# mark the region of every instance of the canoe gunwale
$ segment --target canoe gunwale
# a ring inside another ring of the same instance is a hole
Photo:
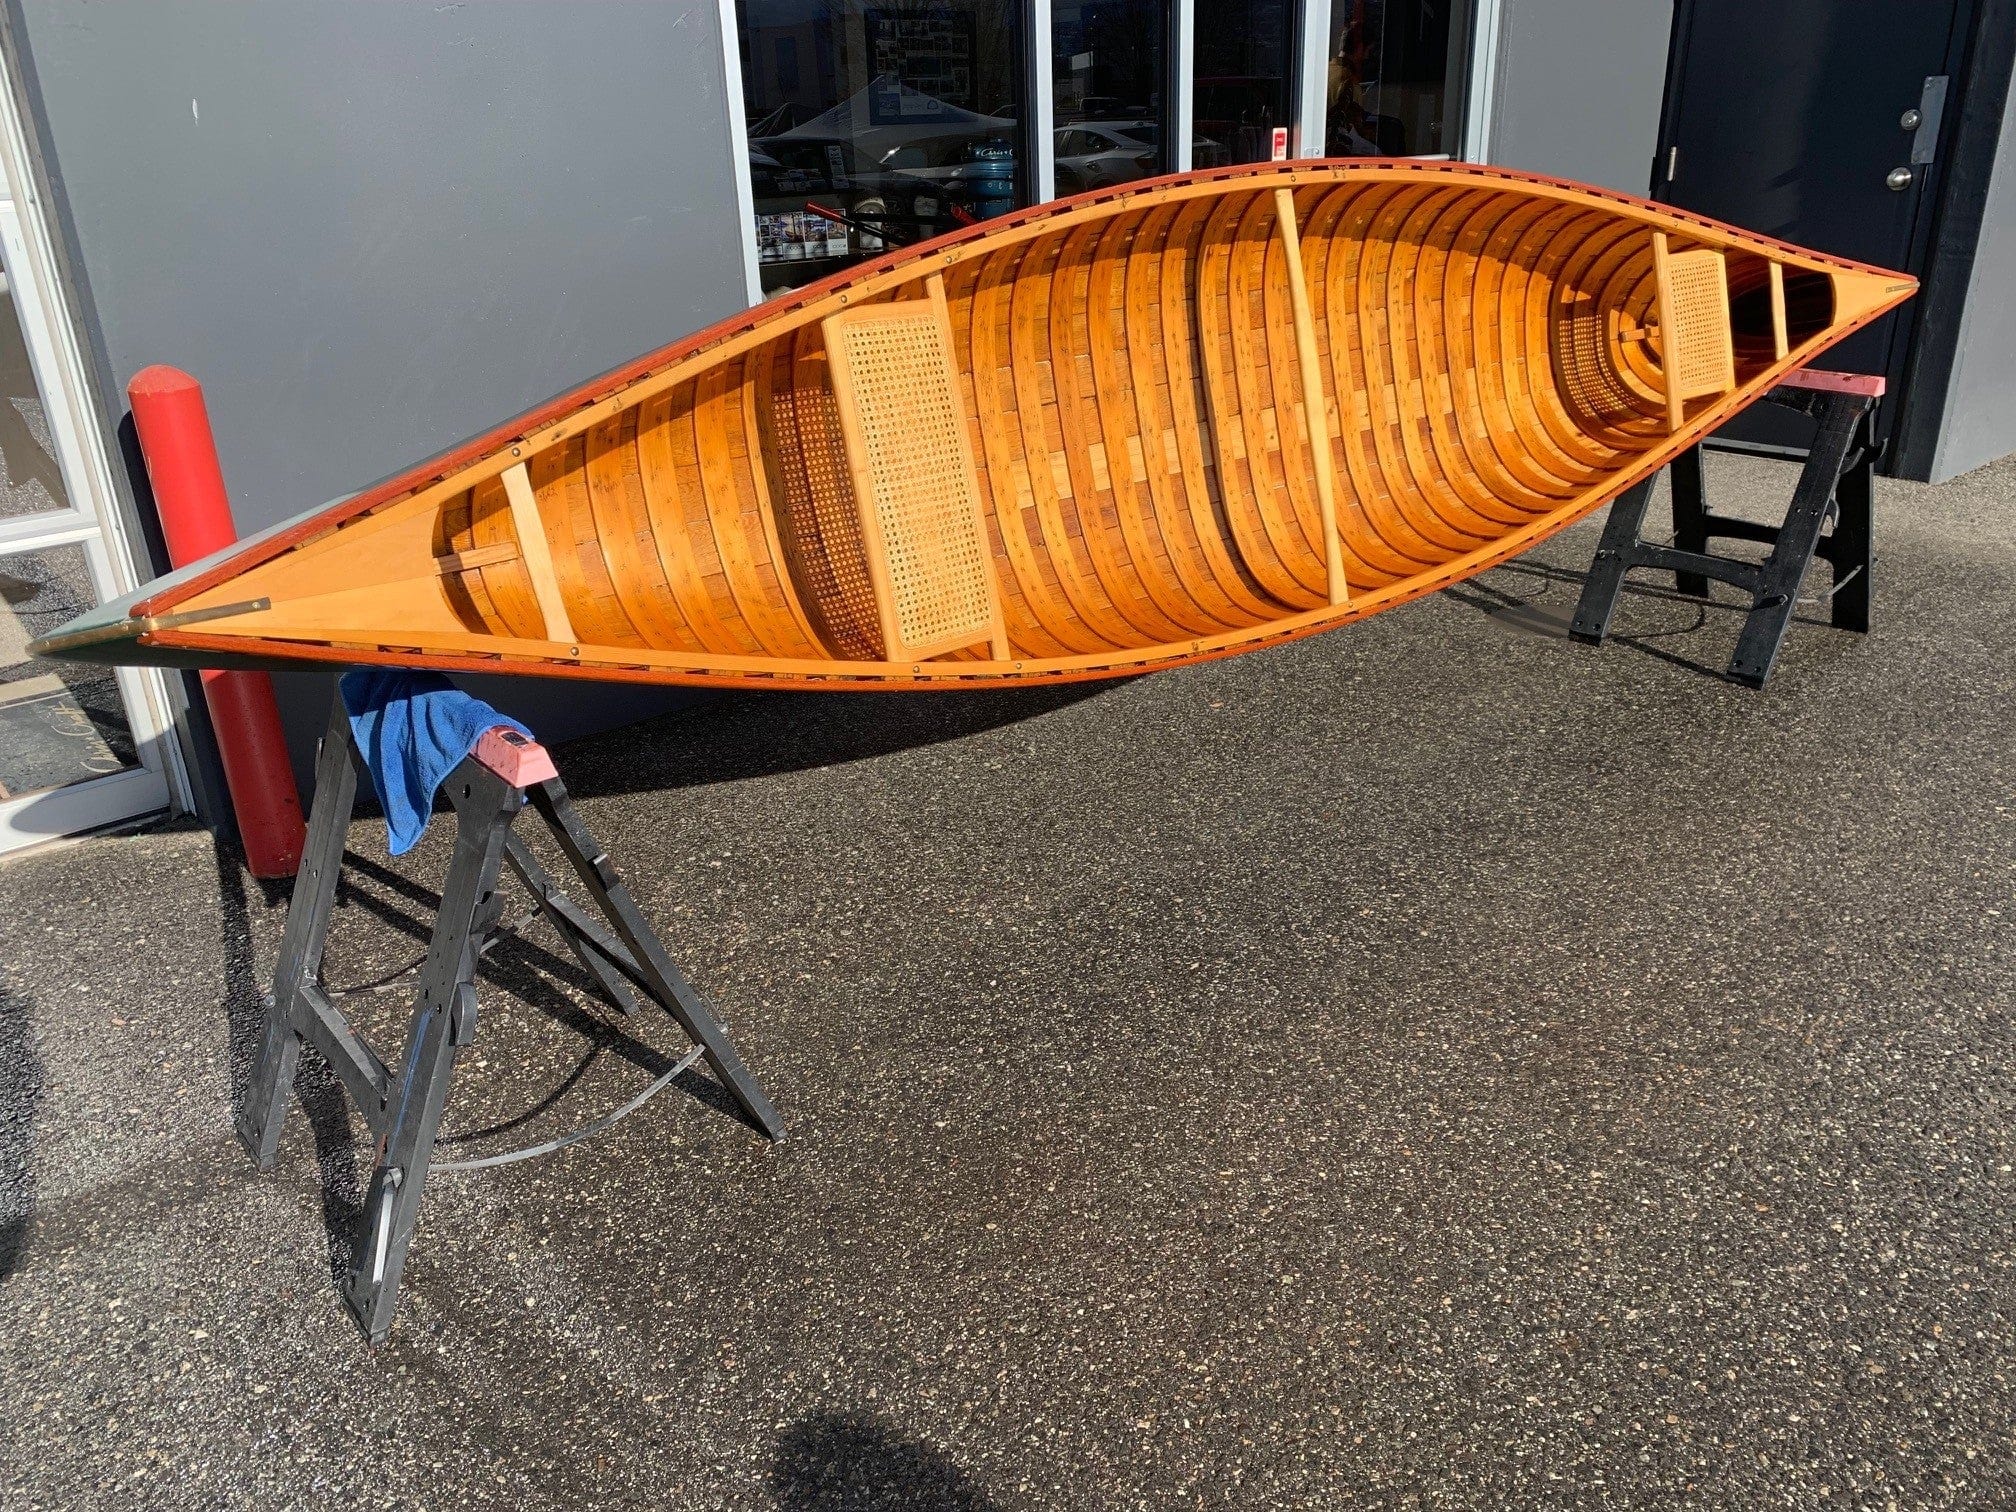
[[[399,502],[423,509],[482,483],[697,375],[700,367],[723,363],[789,331],[807,307],[872,300],[914,280],[957,265],[983,240],[991,253],[1141,205],[1180,204],[1252,179],[1256,190],[1430,179],[1517,189],[1534,198],[1623,213],[1653,229],[1663,227],[1712,244],[1769,252],[1783,262],[1823,273],[1841,272],[1897,280],[1889,271],[1828,256],[1612,191],[1504,169],[1457,163],[1349,159],[1246,165],[1159,178],[1034,206],[837,272],[788,296],[761,304],[606,374],[333,506],[311,512],[133,602],[132,617],[155,616],[362,514]],[[1428,577],[1424,592],[1443,581],[1444,573],[1485,553],[1499,561],[1625,490],[1689,443],[1660,447],[1622,473],[1606,477],[1596,499],[1575,498],[1508,537],[1460,557]],[[1868,323],[1907,295],[1914,284],[1896,281],[1892,298],[1802,344],[1687,425],[1731,412],[1816,351]],[[812,681],[852,680],[857,666],[876,668],[884,686],[900,686],[888,663],[820,662],[831,674]],[[1099,666],[1162,664],[1165,645],[1138,651],[1094,654]],[[1294,616],[1234,633],[1242,645],[1274,637],[1275,626],[1302,618]],[[691,658],[711,668],[729,659],[709,654]],[[987,663],[954,663],[967,678]],[[614,647],[608,660],[621,665],[625,648]],[[1365,601],[1378,603],[1381,590],[1366,590]]]

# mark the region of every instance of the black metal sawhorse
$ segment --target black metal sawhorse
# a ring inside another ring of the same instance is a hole
[[[1871,420],[1885,380],[1857,374],[1799,371],[1785,375],[1763,401],[1812,415],[1819,425],[1783,523],[1776,526],[1713,513],[1707,506],[1699,446],[1690,448],[1671,462],[1674,532],[1671,546],[1647,542],[1640,538],[1653,480],[1641,482],[1613,504],[1598,551],[1585,581],[1570,632],[1575,641],[1601,645],[1630,570],[1644,568],[1672,570],[1680,594],[1706,599],[1712,577],[1750,594],[1753,600],[1729,666],[1730,680],[1761,689],[1779,655],[1807,570],[1816,556],[1829,562],[1834,575],[1829,600],[1832,625],[1866,634],[1870,630],[1874,443]],[[1714,538],[1752,540],[1772,547],[1765,561],[1756,563],[1710,554],[1708,544]]]
[[[500,871],[507,863],[532,894],[537,914],[545,917],[621,1012],[636,1011],[632,986],[672,1015],[696,1044],[695,1053],[658,1080],[661,1085],[700,1055],[753,1124],[772,1141],[784,1137],[784,1123],[741,1060],[720,1023],[672,962],[600,847],[580,821],[546,751],[502,726],[487,733],[443,783],[456,812],[456,840],[430,942],[421,966],[407,1040],[394,1070],[357,1034],[321,984],[320,973],[362,762],[339,694],[320,750],[309,835],[285,926],[261,1048],[236,1129],[261,1170],[272,1168],[301,1045],[313,1044],[344,1083],[377,1139],[377,1159],[343,1296],[373,1345],[387,1338],[457,1054],[474,1039],[477,1013],[475,971],[486,944],[503,919]],[[527,805],[544,820],[602,917],[600,921],[564,895],[511,825]]]

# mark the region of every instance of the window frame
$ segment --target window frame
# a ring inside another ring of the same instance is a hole
[[[0,520],[0,558],[74,546],[81,550],[93,593],[102,604],[140,586],[135,553],[118,499],[106,444],[91,401],[87,370],[32,167],[31,150],[16,106],[12,57],[0,56],[0,243],[4,243],[4,271],[66,495],[65,507]],[[173,708],[160,671],[120,666],[113,671],[135,753],[134,764],[119,771],[0,799],[0,855],[169,810],[194,811],[193,795],[176,738]]]
[[[1446,97],[1462,113],[1452,150],[1415,156],[1487,162],[1503,0],[1456,0],[1451,7],[1451,58],[1445,83]],[[1041,204],[1057,199],[1052,0],[1022,0],[1027,122],[1025,132],[1032,203]],[[1295,11],[1300,47],[1293,49],[1296,75],[1290,87],[1289,156],[1295,159],[1320,157],[1326,137],[1331,0],[1300,0]],[[753,190],[748,164],[749,148],[737,0],[718,0],[741,250],[748,306],[762,304]],[[1168,19],[1170,164],[1173,172],[1190,172],[1194,148],[1195,0],[1165,0]]]

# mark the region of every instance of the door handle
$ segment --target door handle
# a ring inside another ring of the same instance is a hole
[[[1901,191],[1909,187],[1913,181],[1914,175],[1909,167],[1899,166],[1890,171],[1885,180],[1886,186],[1893,191]]]

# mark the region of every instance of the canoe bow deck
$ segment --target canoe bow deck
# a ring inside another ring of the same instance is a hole
[[[1792,369],[1911,294],[1910,278],[1821,256],[1617,194],[1463,164],[1348,161],[1216,170],[1050,204],[869,262],[664,349],[433,461],[162,580],[39,644],[44,654],[178,664],[380,663],[685,684],[912,689],[1125,675],[1271,644],[1389,608],[1514,556],[1639,482]]]

